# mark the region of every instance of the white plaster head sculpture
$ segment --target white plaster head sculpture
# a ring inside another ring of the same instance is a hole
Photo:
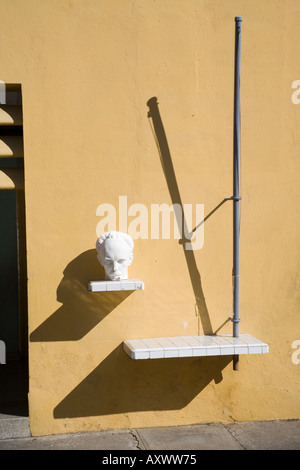
[[[97,253],[97,258],[100,263],[105,269],[105,279],[115,281],[128,279],[128,267],[131,263],[133,259],[133,253],[134,243],[131,237],[125,233],[115,231],[111,231],[103,234],[99,237],[96,244]]]

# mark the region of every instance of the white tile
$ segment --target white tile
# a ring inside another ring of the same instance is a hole
[[[179,355],[178,348],[176,348],[169,338],[157,338],[158,343],[161,345],[164,351],[164,357],[169,358],[174,357],[178,357]]]
[[[105,285],[100,283],[101,282],[94,281],[90,281],[88,284],[88,290],[92,292],[99,291],[97,292],[106,290],[106,286]]]
[[[190,345],[181,337],[174,337],[170,338],[170,340],[179,351],[179,357],[185,357],[192,356],[192,349]]]
[[[179,350],[177,349],[165,349],[164,352],[164,357],[167,358],[174,358],[179,357]]]
[[[126,346],[132,350],[144,351],[148,350],[147,346],[140,340],[126,340],[124,343]]]
[[[142,339],[143,342],[150,351],[150,353],[154,351],[158,351],[163,352],[163,347],[158,343],[156,339],[152,338]]]
[[[156,350],[150,349],[150,359],[163,358],[164,358],[165,355],[163,349],[159,350]]]
[[[136,290],[136,288],[135,283],[130,283],[130,284],[124,281],[122,282],[120,282],[119,285],[120,286],[118,290],[124,291],[129,290]]]
[[[128,345],[126,341],[124,341],[123,344],[123,348],[126,353],[131,357],[133,358],[132,355],[132,349]]]
[[[102,280],[100,281],[89,281],[88,286],[88,290],[92,292],[101,292],[112,291],[135,290],[144,290],[144,284],[141,280],[135,279],[127,279],[129,280],[117,281]]]
[[[220,355],[233,355],[234,353],[234,346],[224,338],[220,336],[216,336],[211,338],[220,348]]]
[[[190,349],[183,348],[179,348],[179,357],[192,357],[193,355],[193,351],[190,347]]]
[[[222,345],[220,348],[220,355],[234,355],[235,353],[235,349],[233,345],[227,344],[229,345]]]
[[[268,353],[269,349],[267,344],[249,335],[244,334],[234,338],[230,335],[216,335],[185,336],[158,338],[150,338],[134,340],[126,340],[123,344],[124,349],[129,356],[135,359],[183,357],[193,357],[223,355],[256,354]]]
[[[138,346],[140,342],[138,341],[140,340],[134,340],[133,342],[129,341],[125,341],[123,344],[123,348],[129,356],[133,359],[148,359],[150,355],[149,356],[149,352],[144,349],[140,348],[139,350]]]
[[[216,343],[213,341],[211,336],[209,335],[202,335],[204,336],[199,336],[197,337],[199,342],[199,345],[208,347],[209,346],[216,346]]]
[[[134,359],[148,359],[150,358],[150,354],[149,351],[147,352],[133,350],[131,353],[131,358]]]
[[[248,345],[259,345],[257,344],[263,345],[264,343],[260,340],[250,335],[246,334],[241,334],[238,339],[242,342]]]
[[[216,337],[212,337],[212,340],[216,342],[218,345],[225,346],[230,346],[231,344],[225,337],[219,336],[214,336]]]
[[[196,347],[194,348],[193,349],[193,357],[202,357],[207,355],[207,349],[204,347]]]
[[[156,338],[157,342],[164,348],[162,349],[174,349],[174,343],[171,342],[169,338]]]
[[[240,338],[234,337],[227,335],[229,336],[221,336],[228,341],[228,343],[235,345],[244,344],[246,347],[246,343],[242,342],[241,342]]]
[[[194,347],[199,347],[200,345],[200,344],[196,337],[191,336],[187,336],[186,338],[185,336],[185,340],[188,345]]]
[[[214,356],[221,355],[221,349],[216,347],[208,346],[207,349],[207,356]]]
[[[143,350],[148,349],[146,345],[143,340],[139,339],[135,339],[137,340],[127,340],[127,343],[131,344],[134,348],[141,349]]]
[[[237,338],[240,343],[250,345],[254,345],[258,343],[258,340],[254,339],[253,337],[249,337],[249,335],[241,335]]]
[[[222,336],[227,342],[233,346],[234,350],[233,354],[235,355],[244,354],[248,354],[249,352],[248,345],[239,338],[227,336],[226,337]]]
[[[196,357],[205,356],[206,356],[206,347],[200,344],[202,343],[197,338],[192,336],[189,336],[185,338],[186,343],[190,346],[192,347],[192,356]]]
[[[235,345],[234,350],[234,354],[236,355],[249,354],[249,351],[248,346],[244,345],[246,346]]]
[[[121,284],[119,282],[115,281],[112,283],[108,283],[107,281],[106,286],[106,290],[109,291],[117,291],[121,290]]]
[[[259,354],[263,353],[263,349],[262,346],[255,346],[251,345],[250,347],[249,345],[249,352],[247,353],[252,354]]]

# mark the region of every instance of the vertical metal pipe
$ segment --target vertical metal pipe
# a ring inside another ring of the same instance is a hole
[[[239,190],[239,176],[240,142],[240,74],[241,52],[241,29],[242,17],[235,17],[235,61],[234,84],[234,147],[233,170],[233,252],[233,337],[239,337],[239,324],[240,320],[239,315],[239,230],[240,226],[239,215],[239,203],[240,199]],[[238,356],[234,356],[234,370],[238,370]]]

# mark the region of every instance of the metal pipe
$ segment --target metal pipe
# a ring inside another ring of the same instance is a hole
[[[239,194],[239,182],[240,138],[240,75],[241,53],[241,29],[242,17],[235,17],[235,61],[234,84],[234,136],[233,181],[233,265],[233,332],[233,337],[239,337],[239,324],[240,320],[239,315],[239,233],[240,229],[239,212],[239,202],[241,198]],[[238,370],[238,355],[234,360],[233,366],[234,370]]]

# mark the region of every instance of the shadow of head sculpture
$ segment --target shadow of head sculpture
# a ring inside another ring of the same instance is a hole
[[[84,336],[122,302],[126,298],[130,295],[130,291],[93,293],[87,290],[88,282],[93,279],[104,279],[104,270],[97,259],[97,253],[95,249],[91,249],[81,254],[68,264],[63,273],[64,275],[57,289],[57,300],[63,304],[35,330],[30,334],[30,341],[34,342],[51,341],[72,341],[81,339]]]

